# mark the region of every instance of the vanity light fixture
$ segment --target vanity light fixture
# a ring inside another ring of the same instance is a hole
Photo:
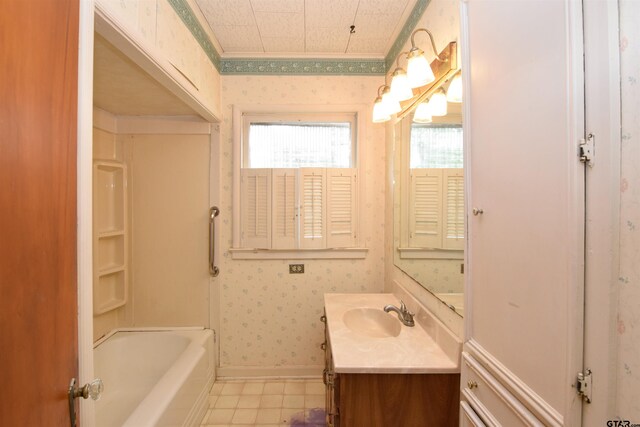
[[[385,110],[385,106],[383,102],[382,97],[380,94],[380,90],[386,86],[384,84],[378,88],[378,96],[374,102],[373,113],[372,121],[375,123],[379,123],[388,121],[391,117]]]
[[[429,108],[432,116],[443,116],[447,115],[447,98],[445,93],[443,89],[439,88],[432,96],[429,102]]]
[[[383,111],[389,116],[397,113],[401,111],[401,106],[398,100],[393,96],[389,87],[385,85],[382,91],[382,102],[384,106]]]
[[[463,99],[463,93],[461,72],[459,70],[452,80],[448,88],[447,93],[447,101],[453,103],[461,103]]]
[[[407,72],[399,66],[399,61],[400,57],[408,54],[408,52],[401,52],[396,59],[396,68],[392,74],[391,89],[391,93],[394,98],[399,101],[407,100],[413,97],[413,93],[407,76]]]
[[[432,123],[432,116],[431,111],[429,107],[429,101],[425,100],[419,104],[415,110],[413,118],[413,122],[418,123]]]
[[[418,32],[422,31],[426,32],[429,36],[434,53],[437,59],[442,61],[436,47],[432,33],[425,28],[418,28],[411,34],[411,43],[412,47],[408,53],[407,78],[411,88],[415,88],[427,85],[435,80],[435,77],[429,62],[424,55],[424,51],[415,45],[415,36]]]

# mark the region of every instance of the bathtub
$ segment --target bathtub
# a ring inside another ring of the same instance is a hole
[[[94,348],[94,364],[96,377],[103,379],[104,389],[101,399],[96,402],[96,427],[198,426],[207,410],[209,391],[214,381],[213,332],[207,329],[179,328],[172,330],[135,330],[117,331],[98,341]]]

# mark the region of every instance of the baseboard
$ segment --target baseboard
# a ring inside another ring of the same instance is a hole
[[[323,366],[319,365],[303,365],[301,366],[283,366],[267,367],[235,366],[223,366],[217,368],[217,377],[221,379],[262,378],[320,378],[322,374]]]

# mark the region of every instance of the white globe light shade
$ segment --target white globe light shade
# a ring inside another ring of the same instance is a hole
[[[407,75],[410,87],[415,88],[427,85],[435,80],[435,77],[428,61],[421,50],[410,51],[407,68]]]
[[[381,97],[377,97],[374,103],[373,110],[372,121],[375,123],[387,122],[386,121],[390,120],[390,115],[386,114],[384,110],[384,106]]]
[[[414,113],[413,122],[418,123],[432,123],[432,115],[429,107],[429,103],[427,101],[423,101],[423,102],[419,104]]]
[[[462,81],[461,74],[458,73],[451,82],[447,91],[447,98],[448,102],[455,103],[461,103],[463,95]]]
[[[383,107],[383,111],[389,116],[397,113],[401,111],[401,107],[399,101],[394,98],[389,89],[385,89],[387,90],[383,90],[382,101]]]
[[[433,94],[429,102],[429,108],[432,116],[447,116],[447,99],[445,94],[443,90],[439,89],[435,94]]]
[[[393,76],[391,83],[391,93],[396,100],[401,101],[407,100],[413,97],[413,93],[409,84],[406,72],[399,68],[394,71]]]

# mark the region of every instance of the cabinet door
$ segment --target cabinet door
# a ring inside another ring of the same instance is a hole
[[[584,136],[581,1],[560,0],[538,1],[469,0],[463,3],[464,73],[466,82],[465,117],[466,170],[468,174],[468,273],[465,293],[469,296],[466,323],[466,350],[472,354],[546,425],[580,425],[580,401],[573,386],[577,372],[581,370],[584,252],[584,166],[578,158],[578,142]]]

